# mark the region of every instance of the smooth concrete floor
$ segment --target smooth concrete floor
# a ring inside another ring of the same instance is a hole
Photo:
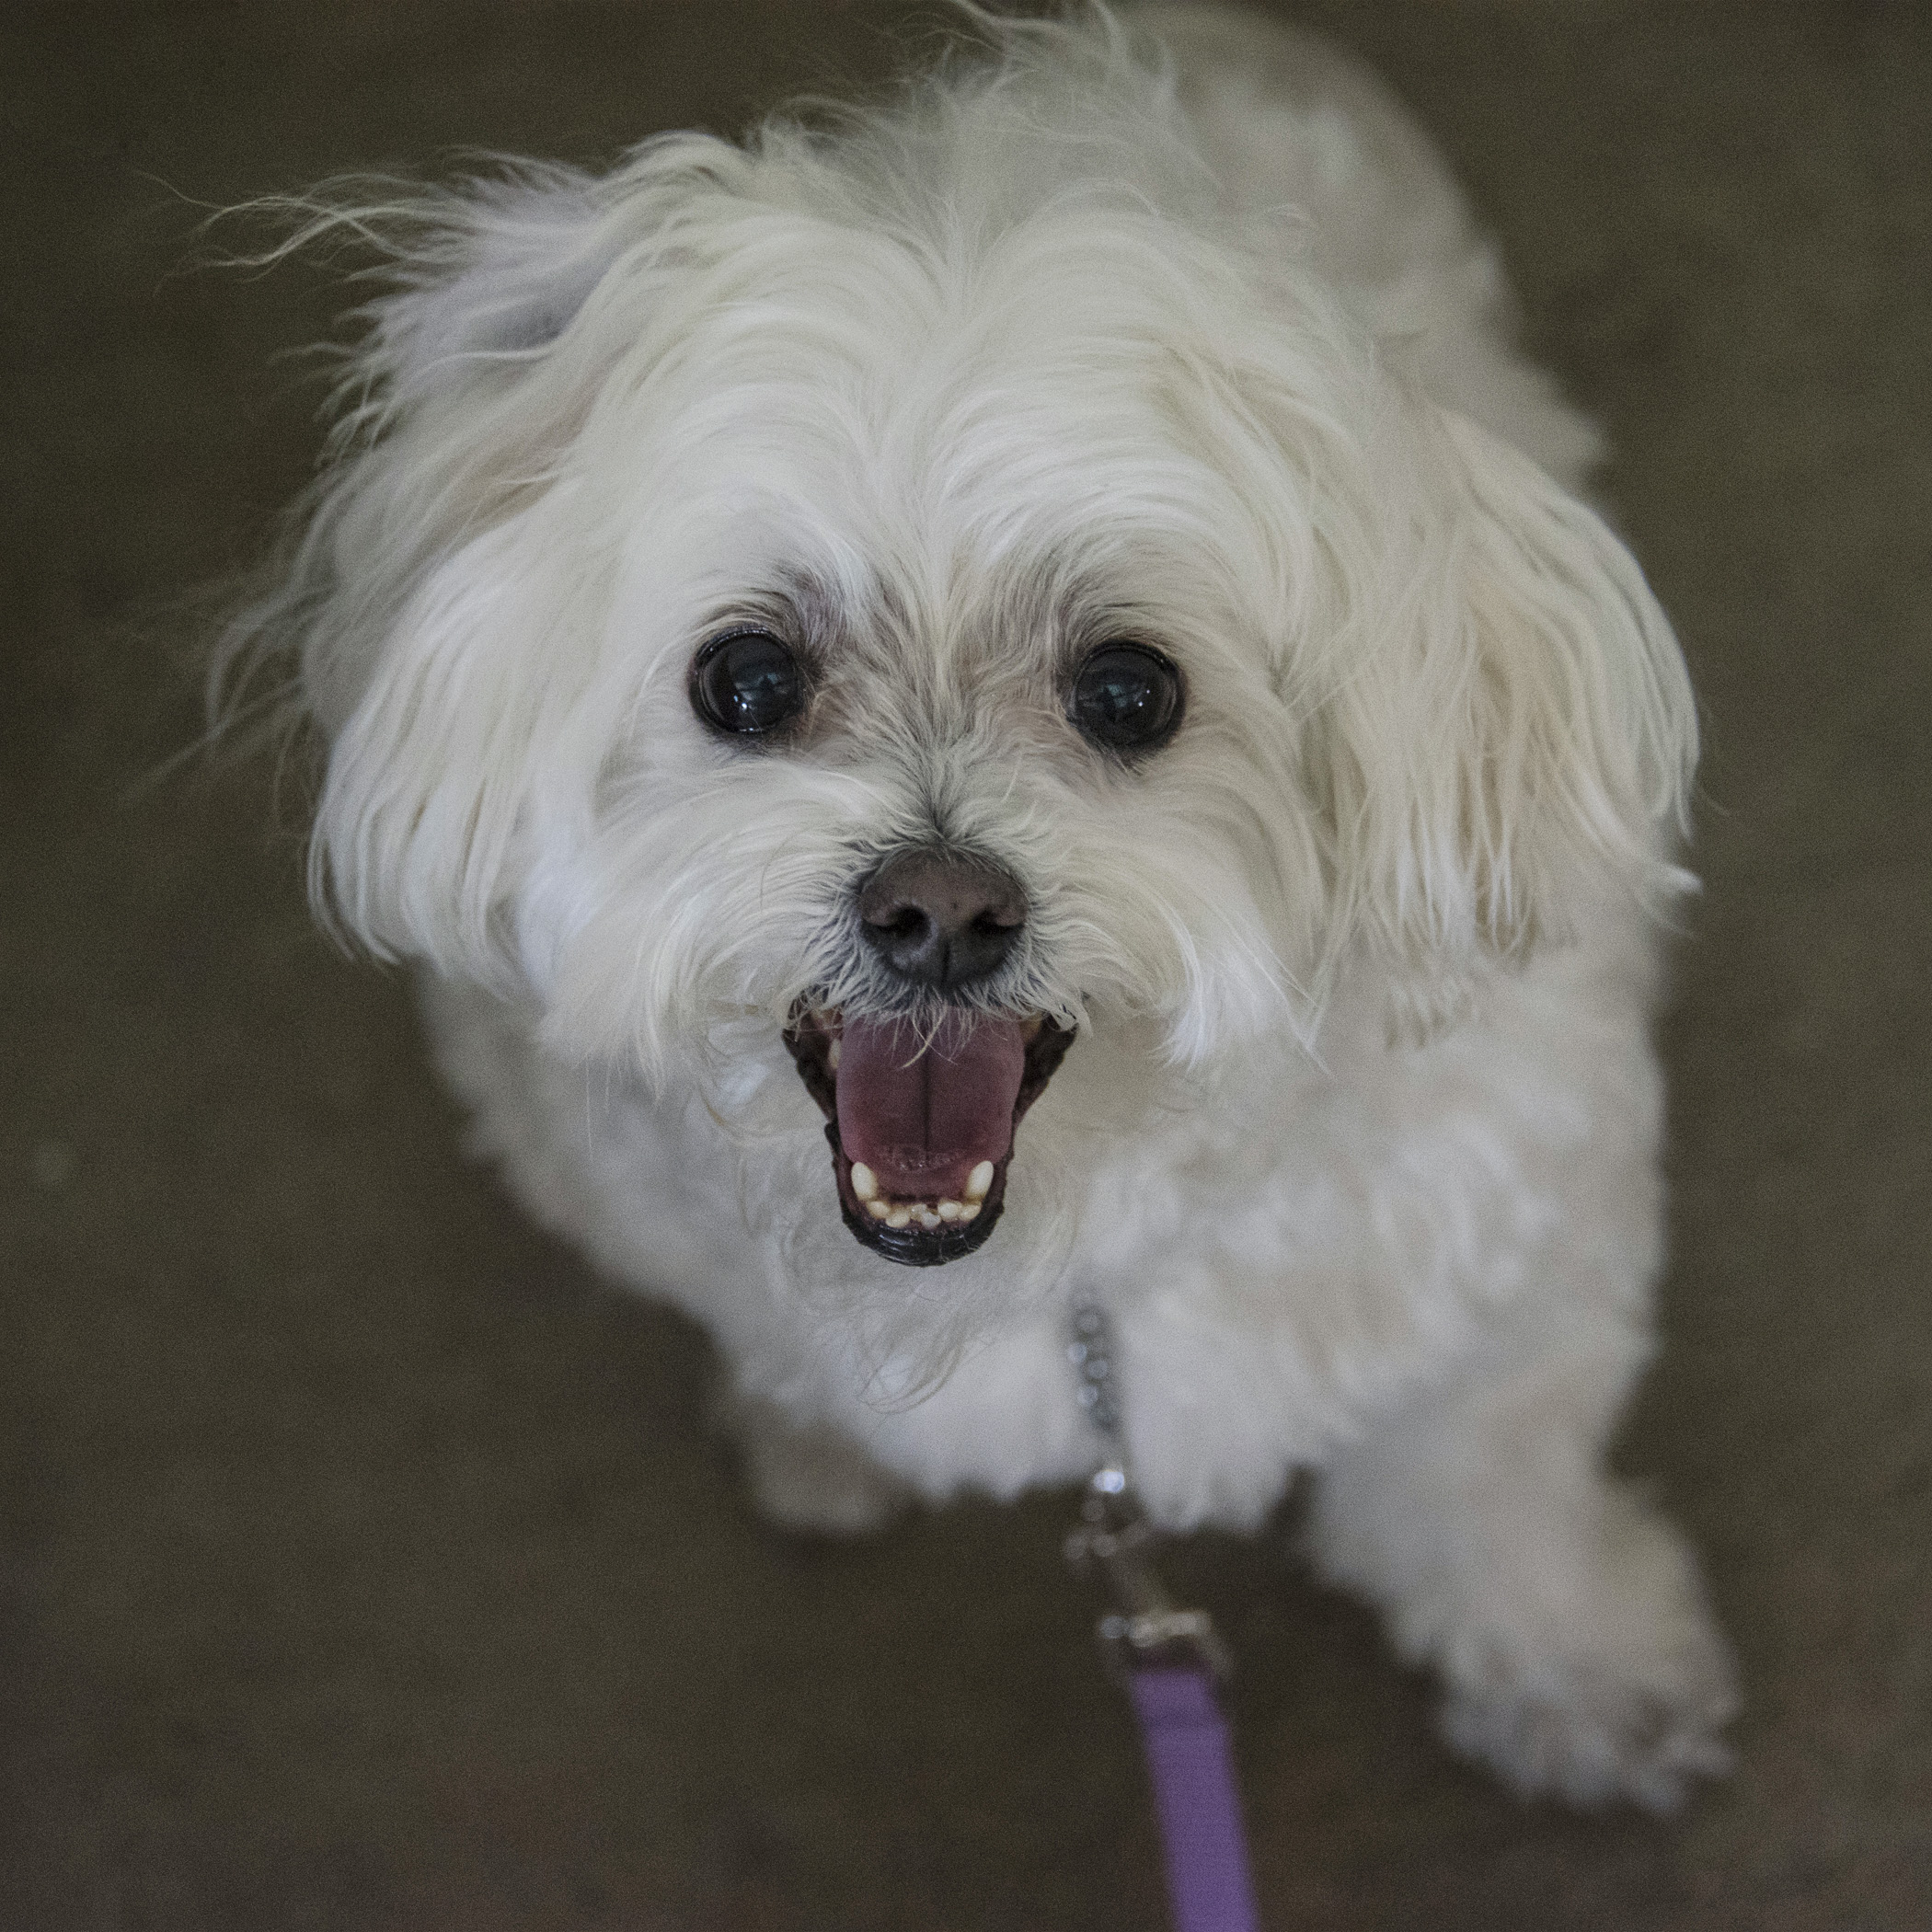
[[[703,1423],[704,1347],[684,1324],[614,1292],[512,1212],[424,1065],[403,979],[339,957],[311,932],[301,889],[299,772],[167,762],[199,730],[186,593],[248,558],[314,456],[314,376],[278,352],[323,336],[340,293],[315,266],[255,277],[196,266],[198,210],[349,167],[482,146],[592,157],[672,123],[730,126],[792,86],[881,70],[903,9],[860,4],[207,0],[141,6],[14,0],[0,28],[0,1923],[10,1932],[549,1932],[549,1928],[1109,1928],[1161,1925],[1156,1852],[1129,1723],[1088,1649],[1088,1602],[1059,1568],[1065,1497],[929,1514],[856,1549],[801,1549],[753,1523]],[[1626,0],[1328,0],[1305,12],[1389,73],[1450,150],[1508,248],[1534,346],[1610,431],[1616,510],[1683,630],[1708,725],[1697,906],[1668,1022],[1675,1256],[1662,1301],[1667,1343],[1621,1451],[1696,1534],[1745,1673],[1737,1774],[1673,1823],[1521,1805],[1438,1746],[1426,1687],[1394,1664],[1366,1616],[1308,1582],[1285,1546],[1201,1539],[1175,1561],[1230,1629],[1243,1663],[1232,1699],[1269,1927],[1902,1932],[1932,1924],[1932,29],[1926,7],[1862,0],[1669,6]]]

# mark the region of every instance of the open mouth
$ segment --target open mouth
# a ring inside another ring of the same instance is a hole
[[[845,1019],[839,1011],[807,1007],[797,1012],[783,1036],[806,1087],[825,1115],[842,1217],[857,1240],[893,1261],[914,1266],[939,1265],[980,1248],[1000,1217],[1018,1123],[1049,1082],[1075,1036],[1041,1015],[1025,1018],[950,1012],[933,1029],[894,1019]]]

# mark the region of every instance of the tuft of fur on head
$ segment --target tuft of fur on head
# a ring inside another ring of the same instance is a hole
[[[983,999],[1093,1029],[1151,1029],[1172,1062],[1197,1066],[1282,1026],[1310,1039],[1339,981],[1372,973],[1408,1013],[1446,1012],[1488,971],[1567,932],[1581,897],[1613,891],[1658,907],[1688,881],[1673,859],[1696,754],[1695,712],[1668,623],[1602,520],[1501,442],[1422,397],[1307,268],[1296,224],[1226,217],[1163,67],[1098,6],[1070,22],[983,22],[989,42],[887,101],[830,119],[774,118],[740,145],[689,132],[650,140],[604,176],[519,165],[445,189],[327,191],[294,205],[292,247],[352,237],[374,247],[377,282],[335,397],[335,441],[268,592],[230,629],[224,664],[281,656],[328,751],[311,849],[314,894],[338,929],[373,949],[536,998],[555,1045],[719,1080],[742,1021],[776,1027],[806,997],[867,1013],[903,1007],[855,937],[854,884],[897,847],[936,840],[992,857],[1025,883],[1027,941]],[[794,742],[751,750],[707,732],[685,696],[693,652],[721,627],[782,625],[811,667],[812,707]],[[1187,721],[1172,745],[1138,763],[1095,752],[1067,724],[1063,681],[1085,648],[1121,634],[1159,642],[1187,678]]]

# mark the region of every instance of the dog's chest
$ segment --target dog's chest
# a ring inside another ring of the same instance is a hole
[[[1247,1520],[1269,1502],[1288,1466],[1313,1458],[1375,1397],[1466,1331],[1483,1302],[1510,1293],[1553,1229],[1556,1170],[1585,1126],[1560,1082],[1534,1091],[1522,1077],[1524,1056],[1494,1031],[1416,1055],[1337,1041],[1319,1063],[1291,1047],[1259,1047],[1204,1080],[1161,1076],[1099,1041],[1084,1041],[1020,1131],[1008,1216],[983,1250],[930,1280],[862,1250],[837,1222],[825,1141],[788,1064],[745,1083],[729,1112],[698,1098],[597,1081],[546,1053],[509,1008],[444,989],[431,1006],[444,1070],[477,1108],[478,1132],[526,1205],[629,1283],[679,1304],[718,1336],[749,1384],[839,1420],[930,1494],[965,1484],[1000,1493],[1078,1469],[1087,1451],[1066,1378],[1063,1330],[1071,1302],[1091,1296],[1112,1307],[1156,1500],[1171,1519]],[[969,1346],[942,1386],[917,1406],[881,1409],[856,1334],[880,1339],[913,1377],[947,1320]]]

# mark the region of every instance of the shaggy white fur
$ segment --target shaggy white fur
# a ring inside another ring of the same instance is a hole
[[[690,133],[650,140],[606,176],[517,165],[489,181],[316,204],[309,229],[375,239],[387,278],[351,362],[338,444],[269,595],[236,626],[230,655],[287,650],[329,753],[313,842],[316,894],[340,930],[420,962],[439,1057],[520,1199],[620,1279],[688,1309],[719,1340],[753,1485],[782,1521],[849,1532],[895,1503],[1077,1478],[1094,1460],[1062,1346],[1076,1296],[1112,1313],[1137,1478],[1164,1524],[1258,1525],[1297,1468],[1317,1469],[1313,1550],[1447,1681],[1447,1732],[1524,1790],[1673,1804],[1690,1775],[1721,1768],[1731,1673],[1677,1535],[1600,1467],[1603,1443],[1646,1355],[1660,1248],[1660,1081],[1646,1033],[1695,750],[1694,706],[1672,632],[1625,548],[1575,493],[1595,437],[1508,345],[1501,270],[1435,154],[1388,96],[1342,57],[1247,16],[1205,6],[1003,24],[883,103],[767,124],[742,147]],[[997,1231],[945,1268],[899,1268],[847,1231],[819,1115],[780,1037],[801,1011],[931,1017],[862,942],[855,893],[895,853],[937,845],[989,859],[1024,890],[1026,922],[1009,958],[948,1004],[1078,1029],[1066,1061],[1020,1127]],[[1169,742],[1127,756],[1082,737],[1067,693],[1085,652],[1120,637],[1155,644],[1185,680],[1185,717]],[[734,739],[693,708],[690,667],[708,638],[752,625],[796,653],[811,702],[782,734]]]

